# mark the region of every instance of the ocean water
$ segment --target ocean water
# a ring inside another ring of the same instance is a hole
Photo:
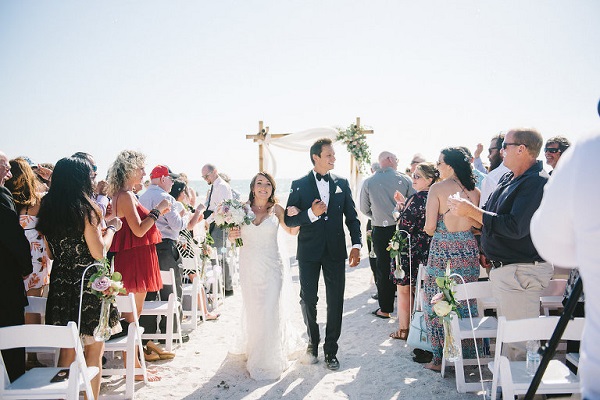
[[[285,204],[290,190],[292,179],[286,178],[281,178],[276,180],[276,190],[275,194],[279,201]],[[230,183],[232,190],[236,190],[240,195],[241,200],[247,200],[249,195],[251,179],[232,179]],[[193,188],[197,192],[199,201],[203,203],[206,199],[210,186],[203,180],[193,180],[189,182],[189,186]]]

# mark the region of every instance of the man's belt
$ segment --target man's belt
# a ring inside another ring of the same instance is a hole
[[[535,261],[515,262],[510,262],[510,263],[494,260],[488,260],[489,264],[490,264],[492,269],[500,268],[500,267],[511,264],[534,264],[534,265],[545,261]]]

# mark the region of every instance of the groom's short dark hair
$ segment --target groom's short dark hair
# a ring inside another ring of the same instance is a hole
[[[313,165],[315,164],[315,163],[312,156],[315,155],[320,156],[322,151],[322,147],[326,145],[332,145],[332,140],[328,138],[322,138],[320,139],[319,139],[311,146],[310,151],[310,159]]]

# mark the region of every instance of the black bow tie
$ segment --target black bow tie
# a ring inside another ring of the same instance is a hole
[[[328,174],[321,175],[320,173],[316,173],[316,177],[318,181],[325,180],[327,182],[329,182],[330,178],[330,175]]]

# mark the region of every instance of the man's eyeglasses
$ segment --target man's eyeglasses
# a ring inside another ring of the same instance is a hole
[[[526,147],[527,147],[527,145],[520,143],[512,143],[504,142],[502,145],[502,149],[505,150],[506,150],[508,146],[518,146],[522,145]]]
[[[550,153],[554,154],[557,153],[558,153],[562,151],[558,148],[545,148],[544,151]]]

